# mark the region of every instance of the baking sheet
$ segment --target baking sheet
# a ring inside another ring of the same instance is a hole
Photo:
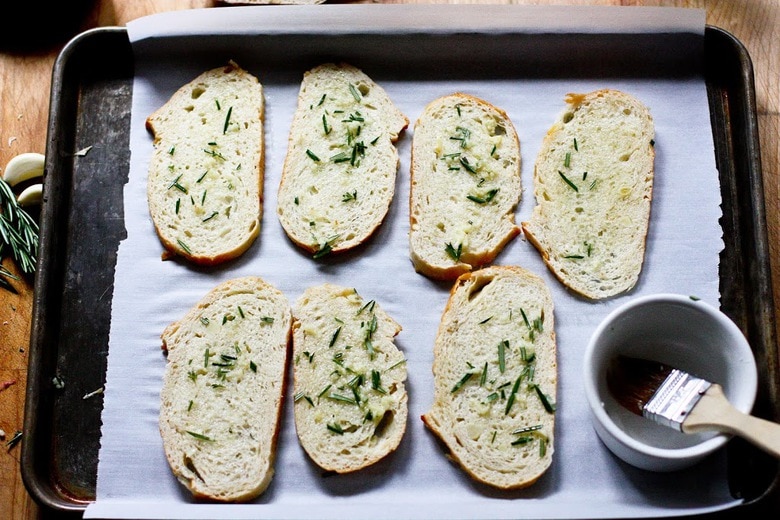
[[[400,451],[386,462],[356,477],[323,479],[303,457],[290,426],[283,430],[275,482],[257,506],[176,508],[186,516],[200,515],[309,516],[315,504],[317,517],[363,512],[370,506],[373,514],[390,514],[386,508],[373,509],[386,502],[393,504],[392,516],[516,516],[555,517],[578,511],[585,516],[631,516],[694,512],[736,504],[725,491],[725,480],[710,476],[723,473],[721,460],[672,480],[637,473],[616,463],[598,442],[590,429],[579,387],[577,344],[584,344],[598,317],[625,298],[602,304],[579,302],[556,286],[528,244],[517,239],[498,261],[523,265],[546,277],[556,294],[562,369],[556,462],[549,476],[530,490],[506,495],[474,486],[449,464],[415,418],[426,409],[430,399],[430,346],[448,288],[414,274],[406,256],[406,195],[410,131],[400,145],[401,163],[396,201],[379,236],[358,253],[320,265],[299,254],[284,238],[273,213],[275,191],[299,77],[303,70],[298,63],[281,72],[250,58],[241,64],[258,74],[267,86],[269,159],[266,182],[266,207],[260,241],[244,258],[226,268],[207,272],[171,262],[161,263],[141,194],[144,158],[150,148],[148,136],[139,131],[145,113],[216,58],[210,53],[200,59],[192,56],[174,72],[157,59],[148,70],[138,61],[134,100],[131,176],[126,193],[128,239],[121,244],[117,278],[97,503],[86,513],[104,517],[119,505],[123,515],[172,517],[174,510],[160,509],[160,501],[175,505],[188,499],[160,462],[161,450],[156,433],[156,400],[164,360],[159,351],[159,331],[219,281],[244,273],[259,274],[279,287],[293,300],[306,285],[325,279],[357,287],[363,295],[374,297],[405,326],[398,343],[410,359],[411,415],[409,430]],[[632,296],[650,291],[671,290],[695,294],[717,303],[719,233],[702,233],[701,222],[717,224],[719,195],[703,79],[699,76],[666,78],[613,78],[608,85],[634,93],[649,104],[656,118],[659,153],[656,198],[646,274]],[[561,107],[564,92],[602,87],[604,79],[519,80],[511,74],[464,79],[461,73],[425,81],[415,69],[396,79],[381,70],[376,58],[364,57],[365,69],[379,81],[413,121],[426,100],[456,89],[481,95],[508,110],[518,128],[523,146],[525,196],[517,217],[529,214],[532,204],[530,169],[541,136]],[[690,227],[674,225],[674,213],[684,207],[687,216],[702,206],[691,207],[691,193],[698,204],[705,199],[703,220],[691,219]],[[686,258],[701,268],[668,272],[663,265],[670,259]],[[707,490],[692,498],[687,485],[701,479],[700,471],[706,472]],[[690,236],[717,237],[708,248],[690,247]],[[592,458],[589,464],[566,465],[566,460],[578,460],[580,449]],[[111,470],[124,489],[111,488],[106,482]],[[125,466],[109,463],[112,452],[124,458]],[[122,398],[134,402],[131,408],[116,407]],[[594,488],[594,474],[604,476],[599,488]],[[110,428],[119,426],[122,436],[109,435]],[[121,371],[122,351],[131,358]],[[702,193],[701,186],[711,186],[710,197]],[[144,85],[144,74],[151,71],[149,84]],[[127,305],[134,311],[116,315]],[[150,302],[149,293],[161,296]],[[635,483],[626,489],[625,478]],[[421,313],[410,302],[419,302]],[[430,484],[420,490],[419,481]]]

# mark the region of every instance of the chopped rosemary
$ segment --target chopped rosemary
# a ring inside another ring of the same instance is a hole
[[[329,344],[329,348],[333,347],[336,342],[339,335],[343,327],[339,326],[335,331],[332,336]]]
[[[270,324],[274,323],[274,318],[269,316],[265,316],[260,318],[262,323]]]
[[[569,168],[570,166],[571,156],[571,152],[566,152],[564,160],[564,167]]]
[[[323,114],[322,117],[322,121],[324,133],[326,135],[330,134],[330,133],[332,129],[328,124],[327,119],[325,114]]]
[[[350,82],[349,87],[350,92],[356,101],[359,102],[361,101],[361,96],[359,92],[355,86],[351,83]]]
[[[231,106],[228,110],[225,120],[223,128],[223,135],[226,133],[229,126],[233,107]]]
[[[376,370],[372,370],[372,389],[378,392],[383,394],[387,394],[387,392],[381,385],[381,373]]]
[[[186,433],[199,440],[208,441],[213,443],[214,439],[200,433],[195,432],[187,430],[186,429]]]
[[[461,155],[459,159],[460,164],[470,173],[475,174],[477,173],[477,168],[476,166],[471,164],[466,156]]]
[[[375,300],[370,300],[360,308],[356,314],[356,315],[360,315],[364,310],[368,309],[369,312],[373,312],[373,311],[375,304]]]
[[[456,104],[455,106],[457,113],[460,118],[461,115],[461,106],[460,104]]]
[[[505,410],[505,415],[507,415],[515,401],[517,392],[518,392],[524,373],[523,371],[515,381],[509,396]]]
[[[251,371],[256,373],[257,371],[257,366],[255,362],[250,360],[250,364],[249,365]]]
[[[300,392],[294,396],[294,402],[296,402],[300,400],[301,399],[305,399],[313,408],[315,405],[312,399],[307,395],[302,392]]]
[[[177,239],[177,242],[179,246],[183,249],[185,253],[190,254],[191,254],[191,251],[188,245],[180,239]]]
[[[312,150],[307,149],[306,152],[307,156],[311,159],[316,162],[320,162],[320,160],[318,156],[311,151]]]
[[[578,143],[576,138],[573,138],[573,144],[575,151],[578,151]]]
[[[224,161],[225,159],[223,155],[216,151],[212,150],[208,150],[204,149],[203,151],[207,154],[212,156],[213,157]]]
[[[197,180],[196,183],[200,183],[205,177],[209,172],[207,169]]]
[[[460,141],[460,148],[466,148],[468,144],[468,140],[470,136],[470,131],[466,128],[460,126],[456,128],[456,132],[460,135],[452,136],[451,135],[450,140]]]
[[[312,258],[317,259],[321,258],[327,255],[332,252],[332,246],[330,242],[326,242],[321,245],[317,251],[313,254]]]
[[[457,249],[450,243],[445,243],[445,251],[447,255],[457,262],[459,261],[462,253],[462,244],[458,244]]]
[[[479,384],[480,386],[484,386],[487,380],[488,363],[486,362],[485,361],[483,368],[480,379],[480,383]]]
[[[385,369],[385,372],[389,371],[401,365],[406,363],[406,359],[403,359],[398,362]]]
[[[167,152],[171,155],[174,155],[175,151],[175,145],[173,145],[169,150],[169,152]]]
[[[316,396],[319,398],[323,397],[333,385],[329,384]]]
[[[238,309],[239,314],[242,319],[246,317],[245,316],[241,306],[239,306],[241,305],[237,306],[237,311]]]
[[[326,426],[328,430],[339,435],[343,435],[344,431],[339,424],[335,423],[328,423]]]
[[[344,202],[355,201],[357,200],[357,192],[355,189],[353,192],[349,193],[349,192],[345,193],[342,197],[342,201]]]
[[[513,435],[518,435],[526,433],[528,433],[540,430],[543,426],[541,424],[537,424],[537,425],[526,427],[521,428],[517,429],[512,432]]]
[[[334,393],[330,393],[327,397],[333,400],[350,404],[357,405],[359,404],[356,398],[346,396],[339,394]]]
[[[458,391],[474,374],[473,372],[468,372],[451,388],[451,393],[454,393]]]
[[[491,316],[479,322],[480,325],[485,324],[490,321],[493,317],[494,316]]]
[[[534,384],[533,386],[543,406],[548,413],[554,413],[556,409],[556,405],[549,400],[549,396],[543,393],[541,389],[538,384]]]
[[[533,441],[535,437],[531,436],[522,436],[511,442],[511,445],[514,446],[527,444]]]
[[[179,183],[180,177],[181,179],[182,174],[179,174],[168,187],[168,189],[175,188],[185,194],[189,193],[188,192],[187,188],[186,188]]]
[[[492,201],[500,189],[496,188],[488,191],[484,196],[467,195],[468,199],[479,204],[484,204],[488,203]]]
[[[200,321],[204,326],[208,326],[210,322],[208,318],[204,317],[202,317],[201,316]]]
[[[177,199],[175,205],[175,214],[177,214],[178,216],[180,209],[180,199]]]
[[[10,450],[17,444],[21,441],[23,436],[23,432],[21,431],[16,431],[12,438],[8,441],[6,442],[6,446],[8,450]]]
[[[500,373],[504,373],[506,367],[505,364],[505,350],[509,345],[508,341],[504,340],[498,344],[498,360]]]
[[[219,214],[219,212],[218,211],[214,211],[207,217],[202,220],[204,223],[210,220]],[[205,193],[204,194],[205,196]]]
[[[577,186],[561,171],[559,170],[558,172],[560,176],[564,181],[564,182],[572,188],[575,192],[579,191]]]

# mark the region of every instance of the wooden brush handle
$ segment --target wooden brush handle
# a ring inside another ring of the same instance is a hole
[[[713,384],[700,399],[683,423],[682,430],[687,433],[694,433],[706,431],[718,431],[739,436],[780,459],[780,424],[757,418],[738,411],[727,399],[720,385]]]

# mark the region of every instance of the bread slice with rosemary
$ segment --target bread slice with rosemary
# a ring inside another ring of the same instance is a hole
[[[434,349],[434,401],[429,411],[422,416],[423,423],[448,447],[450,458],[475,480],[500,489],[519,489],[533,484],[545,473],[553,459],[557,374],[556,347],[552,297],[543,280],[531,272],[517,266],[494,266],[462,275],[453,286],[438,329]]]
[[[654,176],[654,123],[648,108],[633,96],[619,91],[606,89],[584,94],[568,94],[565,99],[567,106],[547,133],[537,158],[534,179],[534,191],[537,204],[529,220],[522,223],[524,234],[539,251],[548,267],[562,283],[576,293],[591,299],[602,299],[628,291],[636,285],[642,269],[649,225]]]
[[[397,448],[404,434],[408,415],[407,394],[404,383],[407,374],[404,355],[394,344],[394,338],[402,328],[373,300],[365,302],[355,289],[326,284],[306,289],[294,307],[293,338],[294,416],[300,444],[315,463],[325,470],[340,473],[357,471],[379,461]]]
[[[504,111],[481,99],[460,92],[434,100],[427,105],[415,125],[412,149],[410,203],[410,254],[413,265],[418,272],[435,279],[454,279],[464,273],[492,262],[506,244],[521,232],[514,220],[514,211],[521,198],[521,161],[519,140],[511,120]]]
[[[147,187],[149,211],[157,233],[165,249],[164,258],[177,255],[199,265],[214,265],[239,256],[249,248],[259,234],[264,173],[264,101],[263,88],[258,79],[231,61],[227,66],[207,71],[179,89],[166,103],[147,118],[146,125],[153,137],[153,150],[150,160]]]
[[[167,361],[161,393],[159,427],[167,460],[175,476],[195,497],[226,502],[247,501],[260,495],[271,482],[274,471],[277,435],[280,422],[292,318],[289,304],[281,292],[258,277],[243,277],[224,282],[213,289],[179,320],[168,326],[162,334],[163,348],[167,350]]]
[[[277,213],[285,232],[294,243],[318,258],[330,253],[338,253],[355,247],[366,241],[383,222],[393,198],[399,158],[394,144],[409,121],[394,105],[384,89],[358,68],[347,64],[327,63],[305,72],[300,88],[297,107],[290,129],[288,147],[279,188]]]

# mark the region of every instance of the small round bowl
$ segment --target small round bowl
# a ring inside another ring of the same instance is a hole
[[[637,415],[621,406],[609,392],[606,381],[607,367],[616,356],[623,355],[656,361],[721,385],[729,401],[742,412],[749,413],[754,403],[757,390],[757,370],[751,349],[740,329],[723,313],[707,303],[686,296],[671,294],[658,294],[634,299],[611,312],[594,332],[585,352],[584,371],[585,391],[592,414],[594,428],[604,444],[620,459],[638,468],[659,472],[679,470],[693,465],[723,445],[728,439],[728,435],[713,433],[685,434]]]

